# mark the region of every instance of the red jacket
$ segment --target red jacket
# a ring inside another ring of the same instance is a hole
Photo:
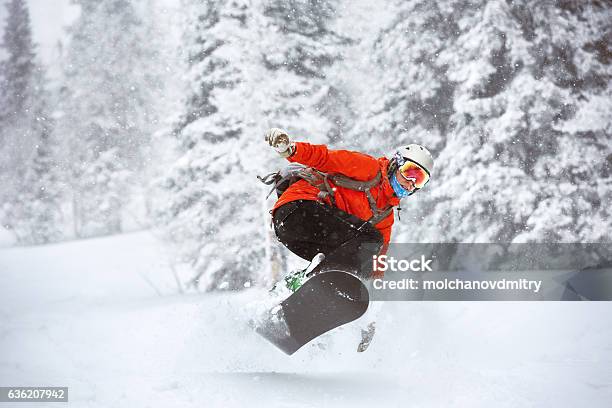
[[[382,176],[381,183],[370,190],[379,210],[390,206],[397,206],[399,201],[390,184],[387,175],[389,160],[383,157],[377,159],[373,157],[362,153],[344,150],[330,150],[324,145],[314,145],[307,143],[295,142],[296,149],[293,155],[287,159],[291,162],[297,162],[326,173],[334,174],[338,173],[357,180],[366,181],[374,178],[379,170]],[[337,186],[330,181],[331,186],[335,188],[335,201],[338,208],[363,220],[367,220],[373,215],[365,193]],[[317,201],[319,190],[304,180],[300,180],[293,184],[283,193],[275,204],[273,210],[289,202],[297,200],[310,200]],[[392,212],[375,226],[382,233],[384,244],[381,253],[385,253],[390,239],[394,216]],[[331,205],[329,198],[325,201]]]

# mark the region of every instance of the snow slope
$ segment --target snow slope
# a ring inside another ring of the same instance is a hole
[[[573,406],[605,407],[612,399],[612,303],[520,303],[400,302],[383,304],[376,337],[367,353],[355,353],[359,324],[342,328],[288,358],[250,330],[247,324],[249,305],[266,293],[256,289],[234,294],[177,294],[162,247],[149,231],[31,248],[0,248],[0,386],[52,385],[70,387],[70,407],[277,407],[468,406],[472,407]]]

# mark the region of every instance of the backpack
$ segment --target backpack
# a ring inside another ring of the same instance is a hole
[[[336,206],[334,191],[330,184],[330,181],[338,186],[352,190],[364,192],[367,198],[373,215],[367,222],[373,225],[377,224],[388,216],[393,210],[393,206],[388,206],[382,210],[377,207],[370,190],[381,182],[382,177],[380,169],[375,177],[366,181],[359,181],[340,174],[331,174],[325,173],[299,163],[291,163],[279,171],[271,173],[263,177],[257,176],[260,181],[267,185],[272,185],[272,188],[265,198],[268,198],[275,190],[279,198],[289,186],[302,179],[320,190],[318,197],[320,201],[329,198],[333,206]]]

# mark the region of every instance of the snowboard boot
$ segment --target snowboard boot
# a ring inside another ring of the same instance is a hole
[[[288,295],[297,291],[307,279],[313,276],[309,275],[321,262],[325,257],[323,253],[318,253],[313,259],[306,269],[299,269],[289,272],[284,278],[284,284],[276,283],[269,292],[275,294],[285,295],[287,290],[289,291]]]
[[[287,287],[292,293],[298,290],[306,280],[306,274],[305,270],[297,270],[288,274],[284,279],[286,288]]]
[[[293,292],[297,291],[307,279],[308,279],[312,276],[311,272],[322,262],[325,257],[324,253],[318,253],[312,260],[308,267],[303,270],[298,270],[294,272],[289,274],[284,278],[286,286],[289,289]]]

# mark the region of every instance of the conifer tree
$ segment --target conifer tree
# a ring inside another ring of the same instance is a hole
[[[178,159],[160,183],[168,198],[158,208],[159,220],[165,225],[170,239],[179,245],[181,259],[190,264],[196,275],[186,278],[188,286],[205,290],[242,288],[251,283],[253,274],[263,268],[264,233],[262,229],[261,192],[255,176],[263,172],[262,160],[265,154],[261,135],[253,111],[249,74],[253,71],[255,62],[251,52],[253,11],[244,1],[195,1],[190,4],[185,41],[188,61],[187,88],[181,114],[172,132],[176,139]]]
[[[202,289],[236,289],[252,283],[266,266],[266,232],[262,227],[269,218],[269,214],[260,210],[271,205],[262,203],[264,192],[255,177],[284,164],[264,145],[263,134],[267,127],[284,127],[296,137],[315,142],[327,142],[341,134],[340,118],[344,116],[332,100],[339,93],[325,82],[325,72],[339,57],[337,46],[347,41],[329,30],[334,12],[328,1],[250,2],[237,0],[201,1],[189,2],[187,31],[185,42],[189,65],[186,79],[188,84],[183,111],[173,130],[177,143],[178,160],[162,182],[163,189],[169,194],[165,205],[160,206],[159,215],[171,238],[180,245],[182,259],[191,264],[197,275],[189,281]]]
[[[62,189],[56,164],[56,154],[52,137],[53,125],[50,118],[48,104],[49,96],[46,90],[45,76],[41,65],[37,60],[35,46],[32,39],[31,25],[26,2],[22,0],[11,0],[7,5],[8,16],[2,44],[7,56],[0,66],[0,74],[2,89],[0,100],[0,179],[2,186],[0,197],[2,204],[0,211],[0,220],[4,226],[14,232],[19,243],[24,244],[40,244],[54,241],[62,237]]]
[[[57,153],[55,149],[57,145],[53,143],[50,120],[42,115],[36,118],[38,130],[38,138],[33,155],[26,163],[26,169],[21,181],[22,185],[14,199],[9,202],[8,212],[11,216],[6,222],[14,232],[20,244],[43,244],[57,241],[63,237],[63,219],[62,206],[64,187],[60,179],[56,161]]]
[[[126,0],[78,0],[81,10],[80,16],[70,28],[71,40],[65,54],[62,94],[58,132],[64,141],[63,151],[70,153],[63,162],[73,193],[73,218],[77,237],[121,232],[123,209],[141,184],[140,173],[148,165],[146,153],[151,136],[157,124],[156,99],[158,92],[155,61],[151,47],[154,42],[146,25],[138,16],[133,4]],[[97,175],[92,169],[102,172]]]
[[[341,144],[345,133],[350,129],[353,118],[349,99],[345,91],[327,78],[329,70],[341,61],[343,51],[351,44],[351,40],[334,31],[333,27],[339,2],[334,0],[263,0],[260,7],[264,18],[260,24],[261,36],[260,49],[263,66],[268,70],[266,77],[262,78],[261,91],[265,96],[265,118],[270,125],[285,127],[294,134],[314,142]]]
[[[29,14],[25,0],[12,0],[6,3],[7,17],[1,45],[6,55],[5,60],[0,62],[0,173],[3,177],[2,182],[6,194],[11,194],[16,183],[16,176],[22,173],[25,160],[30,156],[35,138],[29,128],[32,118],[32,105],[35,101],[34,95],[35,91],[34,77],[38,68],[35,59],[35,46],[33,42]]]
[[[397,240],[435,242],[446,241],[473,242],[572,241],[609,240],[610,236],[598,227],[608,214],[603,202],[610,196],[609,165],[603,158],[610,143],[605,100],[610,88],[609,51],[604,44],[609,33],[604,22],[611,12],[598,1],[579,4],[561,2],[542,2],[535,5],[525,1],[496,1],[468,2],[449,0],[432,5],[428,2],[399,3],[398,17],[382,35],[374,54],[385,70],[382,97],[366,117],[371,123],[370,139],[389,148],[402,143],[417,142],[432,148],[437,162],[429,190],[407,199],[405,204],[407,224],[399,224]],[[586,116],[603,126],[586,126]],[[593,176],[592,184],[584,181]]]

